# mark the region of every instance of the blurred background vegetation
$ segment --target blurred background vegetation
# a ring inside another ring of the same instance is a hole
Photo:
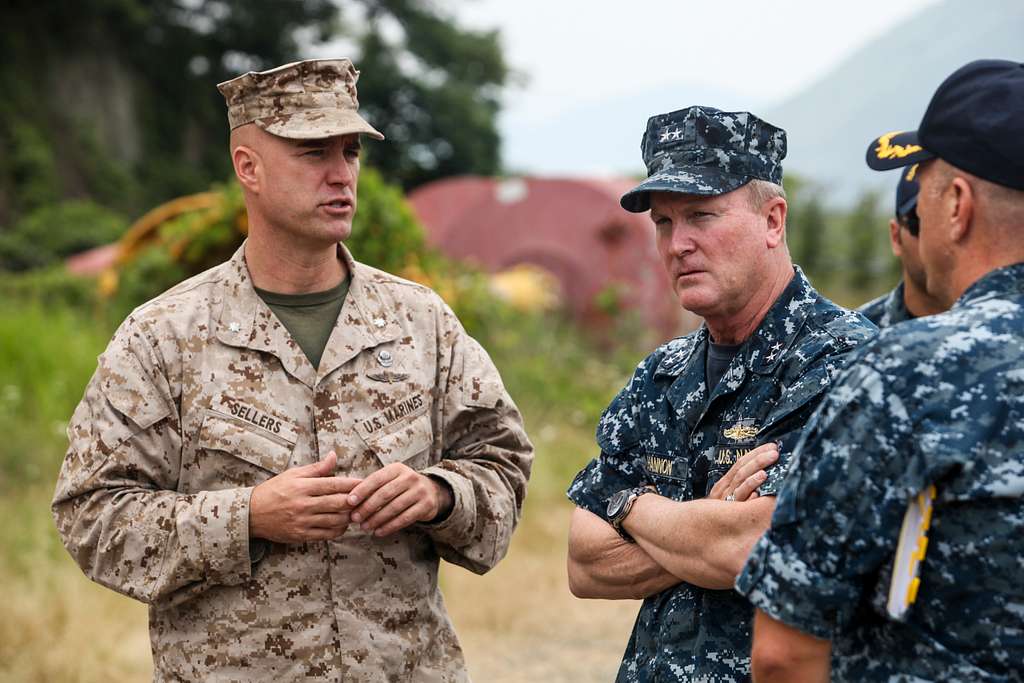
[[[619,660],[632,607],[580,605],[564,589],[565,486],[594,451],[591,434],[601,410],[656,341],[639,335],[625,313],[596,340],[558,311],[522,310],[495,298],[485,274],[431,252],[403,194],[423,182],[459,174],[501,175],[497,121],[500,91],[510,76],[496,33],[463,29],[430,3],[414,0],[357,0],[357,22],[328,0],[82,0],[73,3],[9,0],[1,12],[7,29],[0,43],[0,365],[0,579],[9,598],[0,603],[0,681],[147,680],[149,667],[143,610],[132,602],[87,584],[61,550],[47,508],[64,450],[66,424],[113,329],[133,307],[188,276],[227,258],[245,234],[242,194],[231,180],[224,105],[213,84],[248,70],[260,70],[294,60],[330,38],[349,38],[356,63],[369,76],[359,84],[362,108],[390,142],[369,146],[359,189],[359,210],[350,247],[360,260],[435,287],[488,349],[525,415],[539,452],[522,532],[497,580],[523,584],[521,590],[496,590],[448,569],[444,581],[474,669],[485,680],[510,680],[487,668],[508,641],[543,649],[545,619],[575,619],[576,649],[563,650],[567,680],[584,680],[582,660],[606,680]],[[821,187],[788,177],[790,250],[820,288],[847,306],[858,304],[894,285],[898,275],[886,238],[887,200],[867,194],[849,211],[831,210]],[[200,196],[197,207],[157,222],[107,276],[98,280],[72,276],[64,266],[65,257],[123,238],[129,225],[160,204],[184,196]],[[533,613],[509,602],[507,595],[534,595]]]

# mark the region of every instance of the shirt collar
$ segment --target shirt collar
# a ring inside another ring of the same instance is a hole
[[[216,335],[219,340],[228,345],[268,352],[278,357],[287,371],[311,388],[321,378],[354,357],[364,349],[398,338],[402,329],[396,317],[394,301],[380,290],[375,270],[355,261],[345,245],[338,244],[338,254],[346,262],[351,278],[349,291],[323,355],[318,369],[314,369],[298,345],[255,291],[244,255],[245,241],[227,263],[227,272],[220,285],[221,307]]]
[[[978,303],[983,300],[1008,294],[1017,295],[1024,293],[1024,263],[1017,263],[990,271],[970,285],[954,304],[953,309],[969,306]]]
[[[784,290],[770,308],[754,332],[746,341],[737,353],[746,367],[751,370],[762,374],[771,372],[779,362],[803,325],[805,319],[818,302],[818,296],[799,266],[794,266],[794,275]],[[659,364],[655,376],[677,376],[687,367],[694,354],[703,350],[710,337],[706,323],[696,332],[692,343],[669,351]]]

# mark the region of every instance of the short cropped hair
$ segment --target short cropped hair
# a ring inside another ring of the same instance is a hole
[[[786,192],[782,185],[759,179],[753,179],[746,186],[748,189],[748,197],[754,210],[759,210],[764,203],[769,200],[778,197],[786,200]]]

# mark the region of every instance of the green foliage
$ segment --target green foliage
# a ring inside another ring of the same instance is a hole
[[[846,261],[848,265],[846,284],[849,289],[860,292],[869,290],[873,283],[885,272],[886,257],[881,248],[888,245],[888,234],[886,228],[888,221],[887,215],[879,209],[879,196],[874,193],[866,193],[860,198],[855,206],[841,221],[846,237]]]
[[[125,231],[127,223],[123,217],[93,202],[80,200],[59,203],[39,208],[24,216],[10,229],[0,234],[0,270],[19,271],[56,264],[66,257],[93,247],[110,243],[118,239]]]
[[[88,278],[79,277],[68,272],[62,263],[53,266],[17,273],[0,271],[0,301],[30,303],[44,307],[69,307],[81,311],[95,310],[100,306],[95,282]]]
[[[186,212],[159,225],[155,236],[141,247],[118,272],[117,290],[111,303],[110,314],[114,320],[120,320],[136,307],[191,276],[204,271],[228,259],[245,237],[239,229],[239,220],[244,214],[244,202],[240,187],[232,181],[224,185],[217,185],[212,188],[218,195],[219,201],[211,208]]]
[[[0,43],[0,147],[0,194],[11,198],[0,206],[0,223],[9,222],[25,212],[62,198],[87,196],[128,213],[140,213],[147,206],[197,190],[228,174],[227,131],[223,100],[214,85],[247,70],[269,68],[298,58],[301,51],[330,36],[339,10],[331,0],[175,0],[153,3],[142,0],[86,0],[70,3],[16,1],[4,10],[5,24],[16,27]],[[110,93],[113,101],[86,102],[61,100],[61,80],[73,64],[71,77],[91,81],[77,90],[101,92],[112,83],[123,85]],[[120,136],[137,137],[138,151],[130,158],[115,150]],[[132,130],[119,130],[106,119],[109,111],[125,111]]]
[[[408,264],[410,258],[425,251],[425,238],[423,230],[416,220],[399,187],[386,183],[377,170],[364,167],[360,173],[358,186],[357,209],[350,238],[346,241],[346,245],[359,260],[389,272],[400,273]]]
[[[4,175],[8,177],[12,186],[15,205],[24,211],[37,209],[57,200],[61,194],[54,151],[47,137],[42,130],[25,119],[11,117],[6,122],[7,134],[2,134],[0,152],[6,147],[7,154],[0,154],[1,163],[4,167]]]
[[[615,318],[623,312],[624,287],[621,283],[613,282],[603,287],[594,297],[594,308],[603,315]]]
[[[357,63],[364,75],[359,84],[361,105],[368,118],[386,135],[388,142],[374,148],[374,162],[386,177],[408,189],[437,178],[469,173],[488,175],[498,173],[500,164],[497,125],[500,89],[508,79],[508,68],[504,61],[496,32],[464,30],[434,5],[413,0],[361,0],[368,19],[358,24],[343,22],[343,31],[358,38],[359,52]]]
[[[86,383],[96,367],[96,357],[106,344],[111,330],[93,319],[64,306],[46,306],[8,300],[0,320],[0,431],[4,436],[0,448],[0,491],[7,486],[54,479],[66,442],[65,430],[70,416],[81,397]]]
[[[345,22],[333,0],[175,0],[153,3],[142,0],[86,0],[70,3],[16,1],[4,10],[5,23],[19,28],[0,43],[0,188],[0,224],[9,224],[25,213],[63,198],[87,197],[128,214],[140,214],[146,207],[199,190],[231,173],[224,103],[214,84],[250,70],[262,70],[293,61],[341,31],[358,49],[352,56],[364,73],[359,96],[367,114],[390,139],[372,151],[384,177],[407,188],[432,179],[460,173],[490,174],[498,171],[497,97],[507,74],[495,33],[462,30],[436,6],[423,0],[365,0],[345,7],[353,16]],[[77,89],[106,94],[110,99],[67,102],[58,86],[70,65],[78,65],[69,78],[90,81]],[[106,114],[119,111],[127,129],[122,131]],[[384,35],[402,35],[397,41],[385,41]]]
[[[895,285],[899,276],[899,262],[891,255],[888,236],[888,214],[880,206],[880,198],[875,193],[865,193],[851,210],[828,209],[827,204],[828,195],[822,187],[792,175],[786,181],[789,209],[787,224],[787,240],[793,260],[803,268],[815,285],[827,295],[843,305],[855,307]]]

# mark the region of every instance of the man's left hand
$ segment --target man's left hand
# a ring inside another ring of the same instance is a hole
[[[417,522],[429,522],[449,513],[453,504],[452,494],[445,484],[415,471],[403,463],[393,463],[378,470],[361,481],[349,494],[348,501],[352,508],[350,517],[353,523],[359,523],[362,529],[379,537],[387,536]]]

